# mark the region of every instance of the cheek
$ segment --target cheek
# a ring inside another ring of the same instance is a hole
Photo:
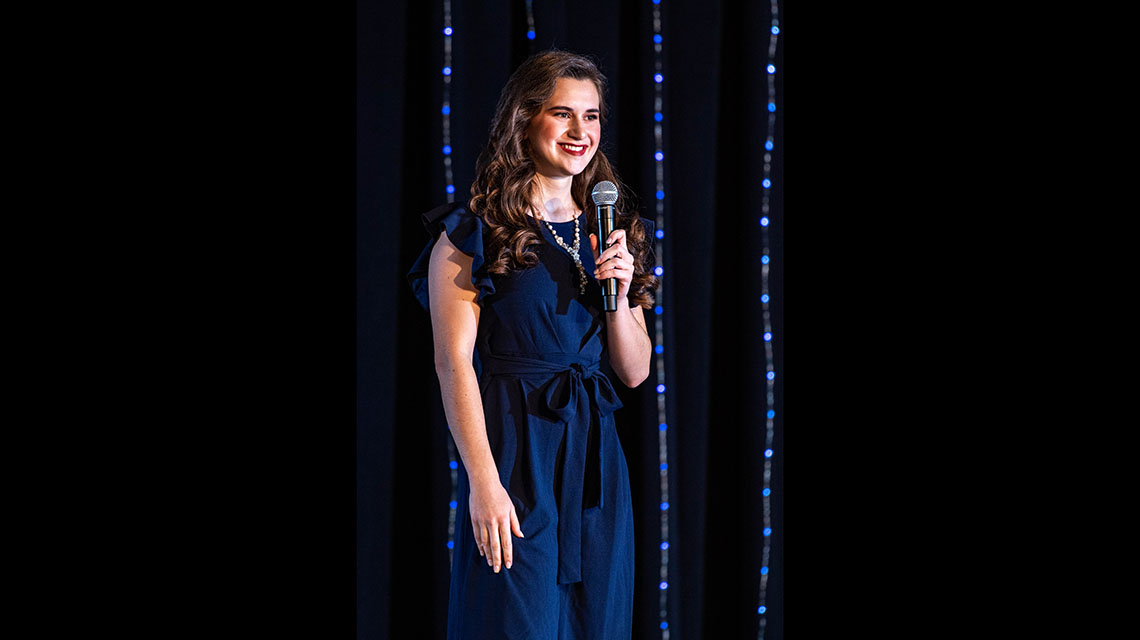
[[[531,126],[530,131],[530,137],[538,141],[548,140],[553,134],[554,128],[546,122],[542,122]]]

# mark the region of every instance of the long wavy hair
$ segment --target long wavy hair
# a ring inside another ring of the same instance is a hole
[[[489,272],[498,275],[535,266],[539,260],[532,247],[545,243],[539,230],[534,197],[538,188],[535,182],[536,169],[524,136],[530,122],[554,93],[557,79],[564,77],[594,82],[599,98],[600,123],[604,125],[607,118],[605,95],[607,80],[590,58],[564,51],[550,50],[531,56],[511,76],[501,93],[489,131],[489,140],[478,159],[468,209],[481,218],[489,231],[485,238]],[[618,187],[616,227],[626,230],[628,248],[633,254],[635,269],[628,296],[632,303],[645,308],[652,307],[659,280],[652,274],[652,244],[641,225],[632,193],[622,182],[600,147],[586,168],[572,179],[571,196],[586,218],[587,233],[599,235],[595,207],[587,206],[593,185],[606,179]]]

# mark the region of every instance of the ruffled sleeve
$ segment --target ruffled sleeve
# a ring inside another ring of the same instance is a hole
[[[407,278],[416,298],[424,308],[430,310],[429,303],[428,270],[431,253],[441,232],[446,231],[449,240],[461,251],[472,258],[472,282],[477,290],[476,302],[481,302],[484,296],[495,293],[495,289],[489,273],[486,269],[483,242],[484,225],[481,219],[467,211],[463,206],[452,203],[447,203],[421,215],[422,221],[430,237],[425,247],[407,274]]]

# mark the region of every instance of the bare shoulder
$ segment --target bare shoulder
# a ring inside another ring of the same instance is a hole
[[[477,290],[472,281],[472,268],[473,258],[460,250],[451,242],[447,235],[446,231],[441,231],[440,236],[432,250],[429,265],[429,285],[433,292],[438,288],[442,294],[450,289],[449,297],[456,296],[467,298],[463,293],[470,293],[470,300],[474,300]]]

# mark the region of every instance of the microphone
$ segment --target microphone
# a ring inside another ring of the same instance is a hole
[[[601,181],[594,187],[591,194],[595,204],[600,236],[599,253],[609,246],[608,242],[603,248],[601,242],[608,238],[616,227],[616,216],[614,204],[618,198],[618,193],[616,185],[609,181]],[[600,283],[603,295],[603,309],[608,312],[617,310],[617,283],[616,278],[607,278]]]

